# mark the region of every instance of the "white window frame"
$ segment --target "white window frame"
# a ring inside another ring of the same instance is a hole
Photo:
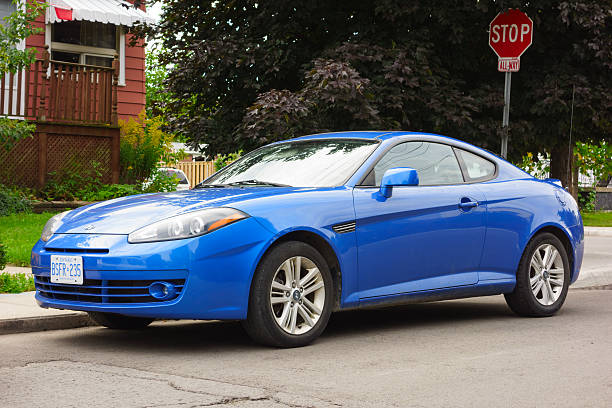
[[[119,66],[119,71],[118,86],[126,86],[125,75],[125,62],[126,58],[125,53],[125,39],[126,37],[124,27],[118,25],[119,31],[119,50],[113,49],[87,46],[51,41],[52,37],[51,32],[52,28],[52,24],[46,24],[45,38],[45,42],[49,47],[49,52],[56,51],[70,52],[80,54],[79,64],[85,64],[86,55],[92,56],[109,57],[113,58],[115,54],[118,54]]]

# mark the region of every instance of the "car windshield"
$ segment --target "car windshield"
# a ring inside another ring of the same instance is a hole
[[[276,186],[315,187],[327,187],[338,186],[345,182],[377,147],[378,141],[353,139],[320,139],[312,140],[289,142],[267,146],[253,151],[214,175],[198,187],[204,187],[213,185]]]

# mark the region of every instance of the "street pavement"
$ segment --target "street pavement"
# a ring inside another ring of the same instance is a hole
[[[0,336],[0,406],[7,407],[256,407],[472,407],[610,407],[612,401],[612,290],[572,290],[561,312],[552,318],[518,318],[510,312],[501,296],[413,305],[389,309],[336,313],[322,337],[309,347],[282,350],[257,346],[250,341],[237,322],[185,322],[155,323],[147,331],[121,332],[97,327]]]
[[[0,335],[0,407],[234,407],[445,407],[449,406],[612,407],[612,287],[612,236],[589,235],[586,240],[585,258],[579,282],[574,284],[560,313],[551,318],[519,318],[512,314],[500,296],[412,305],[397,308],[335,313],[322,337],[309,347],[283,350],[261,347],[251,342],[237,322],[156,322],[147,330],[124,332],[95,327]],[[16,312],[24,314],[29,294],[0,296],[0,315],[10,309],[7,302],[18,303]],[[33,314],[43,310],[33,306]]]

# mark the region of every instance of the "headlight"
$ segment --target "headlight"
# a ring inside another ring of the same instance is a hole
[[[42,232],[41,237],[41,241],[47,242],[59,227],[62,223],[61,220],[67,215],[69,211],[65,211],[50,218],[45,225]]]
[[[190,238],[200,236],[208,233],[227,225],[248,217],[248,215],[238,210],[230,208],[211,208],[187,213],[160,221],[147,226],[133,232],[128,237],[128,242],[133,243],[140,243],[172,240]]]

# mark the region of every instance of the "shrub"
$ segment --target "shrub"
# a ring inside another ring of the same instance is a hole
[[[8,151],[12,149],[21,139],[28,137],[32,137],[36,127],[34,124],[24,120],[15,120],[4,117],[0,117],[0,146],[4,147]]]
[[[218,171],[225,167],[242,156],[243,152],[243,150],[239,150],[238,152],[231,153],[224,155],[218,155],[216,156],[214,161],[215,171]]]
[[[6,188],[4,186],[0,186],[0,216],[4,216],[16,213],[25,212],[31,211],[31,203],[29,199],[16,192]]]
[[[34,279],[31,275],[27,276],[22,273],[18,274],[0,273],[0,293],[19,293],[27,291],[31,291],[35,290]]]
[[[156,170],[148,181],[144,183],[142,189],[144,193],[166,192],[175,191],[178,184],[180,180],[178,178]]]
[[[5,245],[0,241],[0,270],[4,269],[7,263],[7,253]]]
[[[80,200],[85,195],[90,192],[96,192],[100,190],[102,186],[102,176],[101,163],[97,162],[91,162],[89,167],[85,168],[81,162],[75,159],[71,159],[64,169],[60,171],[48,172],[49,177],[45,186],[40,192],[40,196],[47,200]]]
[[[180,159],[185,154],[179,153],[173,153],[171,143],[174,139],[173,135],[166,133],[162,130],[163,121],[160,117],[146,118],[143,110],[137,120],[130,118],[129,122],[119,121],[121,134],[120,151],[120,177],[123,182],[131,184],[141,183],[152,177],[160,162],[173,163]]]

